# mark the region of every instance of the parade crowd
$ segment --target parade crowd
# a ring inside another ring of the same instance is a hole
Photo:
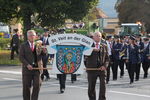
[[[106,38],[103,38],[101,33],[97,32],[92,34],[88,36],[94,40],[94,44],[91,46],[94,48],[92,53],[90,56],[86,56],[85,59],[85,64],[87,69],[90,68],[95,68],[98,70],[87,70],[88,88],[88,92],[89,100],[96,100],[96,93],[95,91],[96,81],[98,77],[100,80],[100,88],[99,99],[97,100],[106,100],[105,94],[106,92],[106,84],[108,84],[110,80],[110,73],[112,69],[112,73],[113,81],[116,81],[118,77],[118,69],[120,69],[120,78],[124,77],[125,70],[129,71],[128,72],[129,78],[129,83],[132,84],[136,81],[140,81],[140,71],[142,66],[144,73],[143,79],[144,78],[145,80],[148,76],[148,70],[150,66],[150,36],[142,37],[144,36],[138,35],[129,35],[121,36],[117,35],[111,36],[106,36]],[[48,54],[46,50],[40,50],[36,45],[35,47],[36,32],[33,30],[29,30],[27,33],[28,40],[20,46],[19,46],[19,39],[17,34],[17,30],[14,30],[15,35],[13,35],[11,43],[11,59],[14,59],[14,51],[16,51],[18,55],[19,53],[19,58],[22,63],[22,70],[23,92],[23,100],[38,100],[38,97],[42,81],[40,80],[46,81],[50,79],[50,76],[48,70],[44,70],[40,71],[38,70],[34,70],[34,68],[36,68],[40,66],[43,66],[43,68],[47,68],[47,64],[49,60],[53,60],[54,56],[55,55],[52,55]],[[66,74],[58,74],[57,77],[59,79],[60,87],[60,92],[64,94],[65,88]],[[49,36],[49,31],[45,30],[43,35],[39,38],[42,42],[42,46],[50,45],[49,44],[48,40]],[[72,84],[76,80],[77,76],[74,74],[72,74],[71,77]],[[33,87],[32,92],[31,89],[32,85]],[[21,48],[18,52],[19,47]]]

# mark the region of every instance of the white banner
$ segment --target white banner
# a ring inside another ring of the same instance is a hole
[[[63,73],[70,74],[74,73],[75,74],[82,74],[84,71],[85,66],[84,63],[84,55],[89,55],[91,54],[93,50],[92,46],[94,42],[93,39],[90,38],[86,36],[77,34],[58,34],[60,35],[55,35],[49,38],[49,44],[51,44],[47,47],[49,55],[50,54],[54,54],[54,59],[52,67],[52,73],[58,74]]]

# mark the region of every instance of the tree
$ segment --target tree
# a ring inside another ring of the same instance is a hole
[[[32,16],[36,16],[37,18],[37,20],[42,27],[48,27],[55,28],[60,26],[64,24],[66,19],[71,19],[75,21],[78,21],[83,19],[88,13],[90,9],[96,6],[99,0],[0,0],[0,21],[3,22],[7,22],[11,20],[11,19],[15,17],[20,18],[22,19],[24,28],[24,34],[25,40],[27,39],[26,32],[28,30],[32,28],[32,22],[31,18]]]
[[[118,16],[121,24],[122,23],[133,23],[131,22],[135,23],[135,22],[139,21],[145,24],[146,30],[148,32],[150,32],[150,22],[149,18],[150,14],[150,0],[124,0],[116,7],[117,13],[118,11]]]

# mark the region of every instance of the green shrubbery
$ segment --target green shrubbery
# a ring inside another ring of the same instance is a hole
[[[72,32],[85,35],[89,32],[85,29],[68,29],[67,28],[66,33],[74,33]]]
[[[10,47],[10,43],[11,39],[9,38],[0,38],[0,49],[8,49]]]
[[[0,38],[0,48],[1,50],[10,49],[11,38]],[[21,44],[23,41],[23,39],[21,39],[20,42]]]

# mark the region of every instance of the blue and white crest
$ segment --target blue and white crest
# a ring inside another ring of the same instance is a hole
[[[56,62],[58,70],[62,73],[71,74],[71,73],[75,73],[79,68],[81,64],[82,57],[84,48],[84,46],[78,46],[62,45],[57,45],[56,47],[58,51],[57,50],[56,57]]]

